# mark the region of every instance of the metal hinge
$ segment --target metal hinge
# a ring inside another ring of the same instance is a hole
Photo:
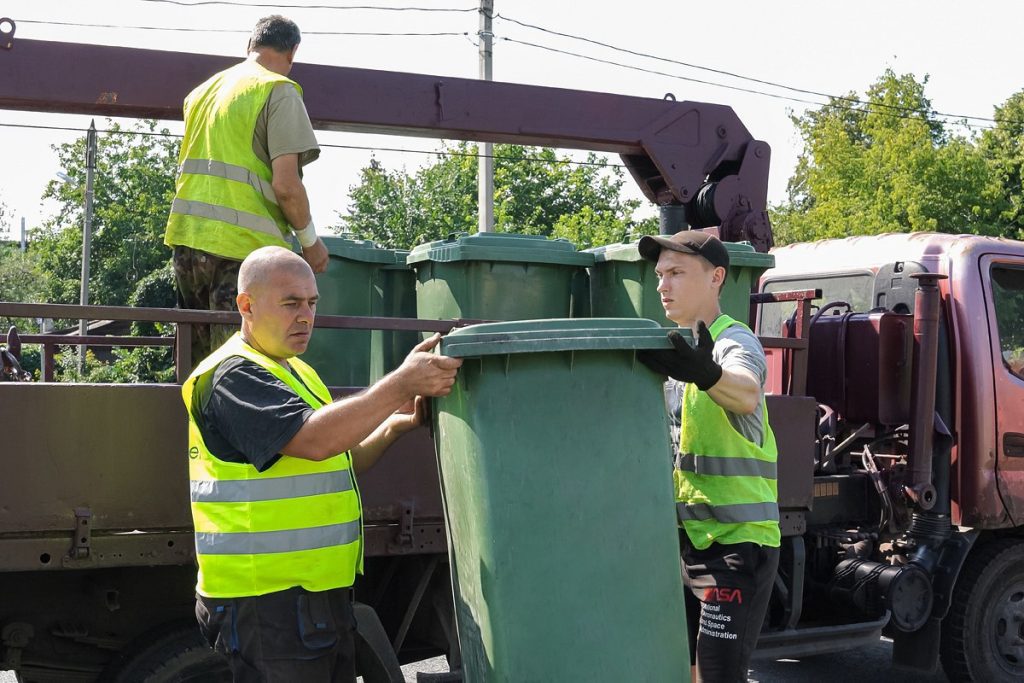
[[[89,558],[91,549],[91,519],[93,515],[90,508],[76,508],[75,511],[76,526],[71,549],[69,553],[69,558],[79,560]]]
[[[404,504],[398,530],[396,533],[394,541],[390,544],[393,549],[410,548],[413,544],[414,506],[412,502]]]

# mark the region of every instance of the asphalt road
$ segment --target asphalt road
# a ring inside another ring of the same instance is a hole
[[[777,660],[769,662],[758,662],[750,672],[748,680],[752,683],[820,683],[825,680],[831,683],[917,683],[944,683],[948,680],[941,672],[930,675],[915,675],[904,672],[894,673],[891,666],[891,642],[884,638],[875,645],[844,652],[805,658],[800,660]],[[415,683],[417,671],[431,672],[448,671],[444,658],[437,658],[404,667],[407,683]]]
[[[891,643],[883,638],[877,645],[848,651],[795,660],[781,660],[757,663],[750,673],[749,681],[759,683],[819,683],[824,680],[833,683],[862,683],[866,681],[874,683],[944,683],[947,679],[940,673],[929,675],[913,675],[903,672],[895,673],[890,666]],[[403,667],[407,683],[415,683],[417,671],[432,672],[448,671],[444,658],[436,658]],[[0,683],[15,683],[13,673],[0,671]]]

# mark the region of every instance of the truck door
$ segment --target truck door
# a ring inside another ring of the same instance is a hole
[[[992,357],[996,423],[996,475],[1000,496],[1015,525],[1024,524],[1024,259],[989,254],[981,259],[982,279],[987,282],[989,334]]]

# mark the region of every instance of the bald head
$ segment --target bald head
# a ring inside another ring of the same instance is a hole
[[[289,277],[313,277],[312,271],[307,263],[298,255],[284,248],[275,246],[269,246],[254,250],[241,264],[238,279],[238,292],[255,293],[260,287],[278,279],[282,276]]]
[[[265,247],[252,252],[243,262],[239,270],[237,305],[242,318],[242,335],[246,342],[266,355],[279,361],[303,353],[311,335],[318,293],[314,275],[308,264],[299,255],[280,247]]]

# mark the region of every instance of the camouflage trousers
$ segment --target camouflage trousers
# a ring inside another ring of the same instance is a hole
[[[241,262],[221,257],[178,244],[173,250],[173,267],[177,285],[178,307],[184,309],[236,311],[237,281]],[[192,368],[228,339],[239,328],[231,325],[193,325],[191,349],[192,357]]]

